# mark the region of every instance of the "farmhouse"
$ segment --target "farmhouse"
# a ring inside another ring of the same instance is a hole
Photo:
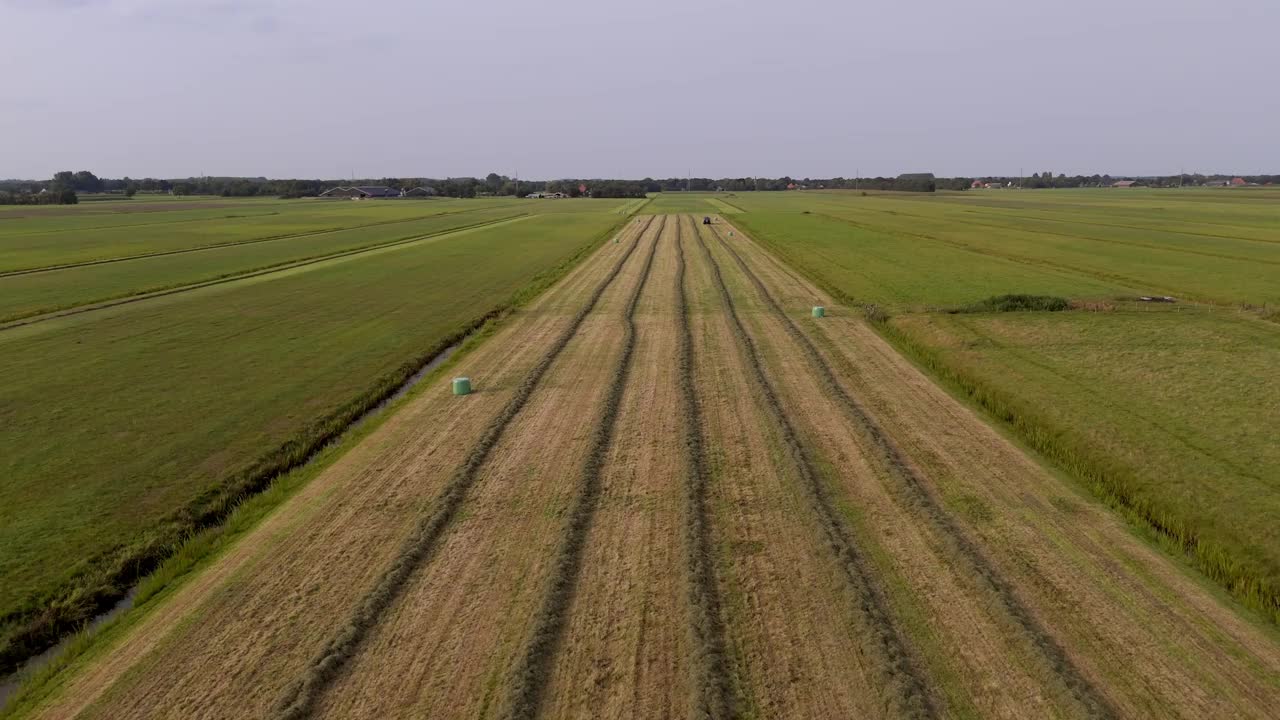
[[[419,186],[402,192],[403,197],[430,197],[438,194],[436,190],[432,187],[426,186]]]
[[[1135,186],[1137,181],[1133,180],[1120,180],[1112,183],[1112,187],[1119,188],[1127,188]]]
[[[386,186],[363,186],[343,187],[339,186],[321,193],[318,197],[325,198],[344,198],[357,200],[362,199],[387,198],[400,197],[402,191]]]

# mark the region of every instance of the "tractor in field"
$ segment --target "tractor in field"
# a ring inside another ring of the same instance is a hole
[[[712,221],[710,216],[704,216],[702,223],[705,225],[709,225],[713,222]]]

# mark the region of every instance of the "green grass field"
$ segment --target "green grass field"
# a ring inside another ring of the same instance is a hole
[[[651,201],[646,208],[645,212],[662,213],[680,213],[709,214],[721,211],[709,200],[717,195],[712,193],[686,192],[668,192],[651,194]]]
[[[509,199],[396,201],[389,203],[322,201],[234,200],[197,203],[142,204],[105,212],[110,203],[86,207],[83,214],[61,205],[41,212],[14,205],[0,212],[0,273],[109,259],[295,236],[303,234],[396,223],[448,213],[471,212],[501,206],[527,208],[529,204]]]
[[[515,217],[528,210],[517,207],[481,208],[465,212],[449,212],[403,221],[385,221],[346,229],[137,257],[125,261],[92,263],[1,277],[5,293],[0,299],[0,323],[57,310],[222,278],[317,258],[404,241]],[[166,231],[168,226],[145,229],[154,234]]]
[[[192,529],[220,517],[239,495],[260,485],[393,388],[429,356],[494,312],[527,299],[626,219],[615,211],[624,201],[585,200],[495,208],[491,202],[440,204],[468,212],[350,231],[0,278],[6,312],[22,302],[65,305],[199,279],[326,251],[433,233],[429,237],[125,304],[0,330],[0,478],[0,652],[21,654],[14,634],[39,624],[65,624],[82,618],[163,556]],[[293,228],[364,223],[423,208],[433,203],[359,203],[317,204],[260,202],[294,218]],[[158,211],[147,213],[138,246],[191,247],[191,237],[176,243],[164,237],[173,224]],[[114,253],[113,240],[82,242],[90,256]],[[203,219],[209,237],[229,237],[219,226],[239,219]],[[0,244],[19,265],[27,262],[6,236]],[[49,250],[32,248],[31,263],[48,262]],[[477,222],[493,224],[450,232],[449,228]],[[73,215],[49,215],[57,225]]]
[[[1280,450],[1273,439],[1280,422],[1280,264],[1280,190],[1262,188],[1242,190],[1163,190],[987,191],[925,195],[834,192],[740,193],[731,201],[745,212],[725,216],[850,305],[876,305],[890,317],[878,327],[925,366],[1008,424],[1027,442],[1111,502],[1157,540],[1185,552],[1198,567],[1273,620],[1280,616]],[[1062,296],[1085,308],[1065,312],[947,313],[1007,292]],[[1133,297],[1154,294],[1178,297],[1177,304],[1139,303]]]

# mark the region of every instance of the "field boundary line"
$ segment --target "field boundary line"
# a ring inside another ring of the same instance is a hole
[[[141,293],[115,297],[26,316],[19,316],[0,323],[0,332],[44,322],[107,309],[220,285],[237,282],[380,250],[385,250],[426,240],[442,238],[449,235],[538,217],[532,214],[518,214],[492,220],[451,228],[433,233],[399,238],[373,245],[359,247],[311,257],[297,259],[182,285],[145,291]]]
[[[1008,582],[942,506],[929,488],[927,482],[910,463],[901,449],[866,408],[852,396],[838,380],[831,366],[797,322],[785,312],[777,300],[737,251],[714,227],[713,233],[752,284],[773,315],[780,319],[786,331],[802,349],[811,367],[816,370],[826,394],[836,399],[863,439],[874,450],[871,454],[904,493],[906,509],[929,524],[948,547],[953,560],[957,560],[976,578],[981,589],[1016,626],[1025,639],[1046,664],[1045,669],[1058,681],[1090,718],[1112,718],[1117,716],[1115,711],[1070,660],[1054,638],[1035,619]]]
[[[504,209],[515,204],[466,209],[395,220],[386,220],[347,227],[333,227],[310,231],[252,238],[242,240],[170,250],[149,252],[112,258],[104,258],[79,262],[8,270],[0,272],[0,280],[7,277],[34,274],[143,259],[223,249],[248,245],[329,234],[418,221],[488,210]],[[228,218],[209,218],[203,220],[215,220]],[[255,215],[242,217],[265,217]]]
[[[685,436],[684,453],[686,462],[685,507],[686,516],[684,524],[688,603],[690,610],[690,632],[697,655],[691,669],[694,696],[691,717],[719,720],[736,716],[735,701],[725,648],[725,634],[714,564],[707,499],[707,493],[711,478],[705,449],[707,445],[694,377],[695,365],[693,336],[685,277],[686,269],[683,227],[677,223],[677,286],[680,315],[680,338],[678,364]]]
[[[939,716],[906,639],[894,619],[888,604],[872,578],[870,564],[853,542],[853,534],[834,505],[829,491],[820,479],[812,459],[786,415],[780,399],[768,378],[759,351],[738,314],[734,300],[724,281],[719,264],[711,253],[700,229],[695,227],[696,237],[711,270],[734,335],[745,356],[752,377],[784,442],[787,453],[799,473],[811,505],[817,516],[829,548],[836,556],[848,586],[857,598],[853,614],[862,631],[857,638],[864,651],[874,657],[887,710],[908,718],[934,718]]]
[[[347,662],[358,650],[368,631],[380,620],[383,613],[399,596],[413,571],[433,553],[440,538],[451,523],[483,465],[511,422],[523,408],[549,369],[620,273],[652,223],[652,218],[638,233],[614,266],[542,358],[517,388],[513,396],[489,425],[482,436],[472,448],[463,464],[456,469],[433,504],[434,510],[419,520],[390,566],[386,568],[349,619],[310,662],[300,677],[277,703],[275,717],[281,720],[295,720],[311,716],[316,702],[334,679],[342,672]]]
[[[131,555],[106,553],[85,559],[91,566],[106,565],[110,568],[84,584],[65,584],[54,588],[38,599],[41,604],[55,606],[67,604],[67,598],[78,596],[91,598],[82,613],[60,617],[38,616],[16,612],[1,619],[14,627],[0,647],[0,672],[6,672],[51,646],[115,604],[133,583],[153,575],[192,541],[217,528],[243,503],[270,488],[277,478],[308,464],[375,407],[393,397],[407,382],[447,348],[503,318],[545,292],[598,249],[605,240],[631,231],[628,221],[622,220],[589,238],[561,262],[534,277],[525,288],[521,288],[483,314],[458,326],[456,330],[394,369],[374,379],[364,392],[299,430],[298,434],[250,459],[244,468],[220,477],[208,492],[193,498],[171,516],[183,520],[180,537],[164,536]]]
[[[625,331],[621,352],[614,368],[612,382],[604,399],[580,473],[577,494],[573,500],[539,610],[533,620],[533,627],[522,655],[512,673],[514,680],[504,717],[514,720],[531,720],[538,715],[550,665],[559,647],[581,572],[582,556],[595,515],[601,490],[603,469],[608,460],[607,453],[612,444],[622,399],[630,374],[637,338],[635,311],[641,296],[647,286],[653,263],[666,223],[666,216],[662,216],[637,282],[628,299],[623,316]]]

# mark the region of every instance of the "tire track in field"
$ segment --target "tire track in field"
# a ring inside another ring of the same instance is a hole
[[[360,602],[350,619],[311,661],[298,679],[277,704],[275,716],[279,720],[296,720],[311,716],[316,702],[358,648],[366,635],[400,593],[413,571],[432,554],[444,532],[457,513],[481,468],[511,422],[523,408],[553,363],[573,337],[644,238],[653,220],[651,215],[617,262],[545,355],[519,385],[511,398],[486,429],[461,466],[456,470],[432,505],[435,510],[420,520],[402,546],[391,566],[387,568]]]
[[[696,238],[711,269],[715,284],[729,318],[731,329],[746,357],[751,375],[785,444],[785,448],[801,477],[806,492],[819,520],[829,548],[836,554],[847,583],[857,598],[854,610],[855,620],[863,630],[858,639],[879,673],[889,713],[909,718],[936,718],[939,714],[925,688],[924,680],[881,592],[875,584],[870,564],[854,543],[851,531],[835,506],[829,492],[820,479],[811,457],[799,440],[766,373],[759,351],[738,314],[735,303],[723,279],[719,264],[712,255],[700,231],[695,227]]]
[[[685,546],[691,633],[697,653],[691,666],[694,676],[691,683],[695,693],[691,717],[718,720],[735,716],[733,691],[727,664],[724,630],[714,566],[707,507],[707,488],[711,475],[708,469],[701,409],[698,403],[694,380],[693,338],[686,286],[683,226],[677,225],[677,293],[680,315],[679,366],[679,388],[683,402],[687,480],[685,490]]]
[[[357,247],[321,255],[297,259],[256,269],[250,269],[211,279],[143,292],[138,294],[106,299],[26,316],[19,316],[0,323],[0,332],[39,323],[112,308],[201,289],[245,280],[375,251],[387,249],[452,234],[534,217],[528,214],[518,214],[472,224],[455,227],[431,233],[395,239],[377,244]]]
[[[533,629],[523,654],[512,673],[513,683],[504,717],[513,720],[530,720],[538,715],[552,660],[562,638],[567,615],[581,571],[582,556],[601,491],[601,478],[631,367],[636,341],[635,311],[640,297],[647,284],[666,216],[662,216],[654,241],[650,247],[638,281],[627,302],[624,314],[625,335],[621,352],[614,370],[612,383],[604,400],[581,471],[577,494],[573,501],[560,546],[549,578],[541,607],[533,621]]]
[[[1045,664],[1045,668],[1062,686],[1087,716],[1093,718],[1115,718],[1116,712],[1105,698],[1083,675],[1049,633],[1043,628],[1017,596],[1010,584],[967,536],[929,490],[925,481],[907,461],[903,452],[866,409],[839,383],[831,366],[794,319],[785,312],[773,295],[732,245],[713,227],[713,234],[750,281],[773,314],[783,321],[784,328],[800,347],[818,376],[827,395],[835,399],[875,453],[874,457],[905,494],[909,511],[927,523],[945,543],[948,553],[977,583],[986,596],[1013,622],[1026,641]]]

